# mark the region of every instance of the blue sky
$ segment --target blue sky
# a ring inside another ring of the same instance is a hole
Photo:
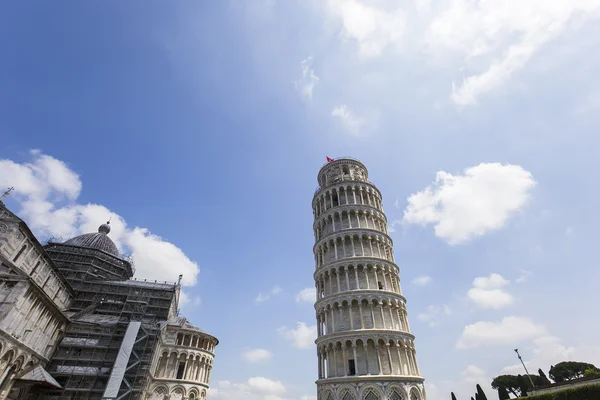
[[[568,358],[600,364],[599,323],[585,308],[600,301],[597,285],[600,274],[596,255],[600,103],[599,0],[543,0],[493,2],[406,0],[333,0],[323,1],[233,0],[209,3],[197,2],[9,3],[0,8],[0,142],[0,185],[17,188],[6,204],[22,216],[42,240],[51,235],[68,236],[93,230],[112,215],[113,237],[123,252],[134,254],[139,278],[175,280],[183,272],[186,296],[183,314],[221,340],[211,381],[210,399],[307,400],[315,396],[316,355],[311,343],[315,322],[311,299],[297,294],[313,286],[312,217],[311,203],[317,172],[326,157],[352,156],[364,161],[384,198],[420,364],[430,399],[446,399],[450,390],[467,399],[477,382],[484,384],[503,371],[519,373],[512,348],[519,347],[530,368],[536,370]]]

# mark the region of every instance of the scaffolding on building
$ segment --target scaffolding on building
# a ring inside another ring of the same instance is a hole
[[[100,400],[105,399],[132,400],[141,398],[151,375],[149,370],[160,335],[161,322],[169,319],[173,314],[179,291],[179,283],[154,282],[131,279],[134,270],[132,262],[97,249],[73,246],[50,241],[44,248],[76,292],[67,314],[71,320],[47,368],[50,373],[63,388],[31,392],[29,399],[70,400]]]

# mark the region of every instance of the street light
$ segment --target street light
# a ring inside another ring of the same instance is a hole
[[[525,370],[527,376],[530,381],[532,388],[535,388],[535,386],[525,365],[522,359],[522,358],[519,353],[518,349],[514,349],[514,350],[517,354],[517,355],[523,366]]]

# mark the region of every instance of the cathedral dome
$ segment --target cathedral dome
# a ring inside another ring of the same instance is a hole
[[[70,245],[101,250],[113,255],[119,257],[118,247],[115,244],[107,235],[110,231],[110,222],[105,223],[100,226],[97,233],[88,233],[74,237],[63,243],[66,245]]]

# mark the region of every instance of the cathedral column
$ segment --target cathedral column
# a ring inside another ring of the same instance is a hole
[[[344,343],[342,346],[343,368],[344,366],[344,377],[347,377],[348,375],[348,371],[346,350],[346,346]]]
[[[361,328],[359,329],[365,329],[364,320],[362,304],[362,300],[359,304],[360,318],[361,324]]]
[[[356,344],[354,342],[352,345],[354,359],[355,369],[355,375],[359,375],[358,370],[358,360],[356,348]]]
[[[336,268],[335,273],[336,271],[337,288],[337,289],[338,294],[341,290],[339,274],[339,268]]]
[[[401,354],[400,346],[399,348],[398,343],[396,343],[396,349],[398,357],[399,363],[399,373],[403,375],[407,375],[406,371],[405,370]]]
[[[321,379],[322,379],[322,365],[321,352],[319,351],[317,352],[318,358],[318,378]]]
[[[358,274],[358,269],[356,265],[353,266],[355,277],[355,283],[357,291],[359,289],[360,289]],[[354,254],[353,255],[354,257]]]
[[[375,346],[375,350],[377,357],[377,362],[378,368],[379,370],[378,375],[382,375],[382,367],[380,355],[379,349],[379,345],[378,342]]]
[[[334,310],[332,306],[331,311],[331,324],[332,329],[331,331],[332,333],[336,331],[335,326]]]
[[[346,280],[346,290],[350,290],[349,276],[348,271],[348,267],[344,267],[345,276]]]
[[[352,310],[353,308],[352,299],[348,306],[349,313],[350,325],[350,330],[354,330],[353,314]]]
[[[386,325],[383,310],[383,304],[384,303],[380,302],[379,307],[381,317],[382,325],[382,329],[386,329]]]
[[[412,375],[412,369],[410,363],[410,361],[408,353],[407,347],[404,347],[404,352],[406,360],[406,363],[409,376],[410,375]]]
[[[369,361],[368,346],[368,342],[366,341],[363,342],[363,347],[365,355],[366,365],[366,375],[372,375],[370,374]]]
[[[338,260],[337,247],[337,238],[334,238],[334,242],[333,240],[334,246],[335,256],[334,260]],[[335,230],[335,227],[334,228]]]
[[[385,343],[385,345],[387,353],[388,360],[390,371],[390,373],[388,374],[392,375],[393,373],[393,367],[391,355],[390,351],[390,347],[389,343]]]

